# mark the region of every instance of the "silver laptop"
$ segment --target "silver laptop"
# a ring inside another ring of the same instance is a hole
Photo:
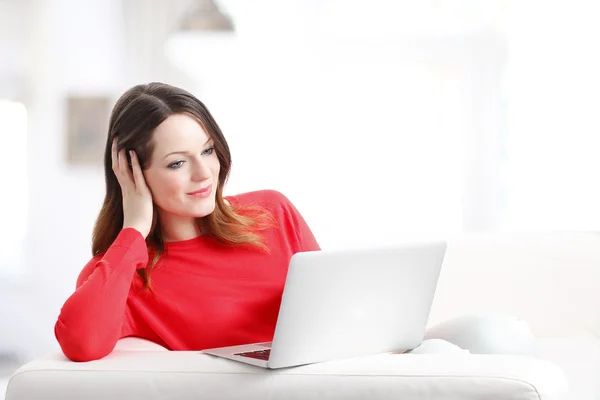
[[[430,242],[382,248],[303,252],[294,254],[291,258],[274,335],[272,342],[207,349],[201,352],[261,367],[273,369],[374,354],[410,350],[418,346],[423,339],[446,248],[446,242]]]

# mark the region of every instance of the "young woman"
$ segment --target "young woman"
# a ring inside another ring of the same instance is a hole
[[[295,252],[319,250],[319,246],[304,219],[289,200],[278,191],[262,190],[225,198],[222,192],[231,169],[231,157],[228,145],[219,127],[203,103],[186,91],[161,83],[134,86],[118,100],[111,115],[105,153],[106,195],[93,232],[92,257],[79,276],[76,290],[64,304],[55,326],[55,335],[65,355],[73,361],[87,361],[101,358],[110,353],[120,338],[134,336],[150,340],[172,350],[199,349],[272,340],[289,260]]]

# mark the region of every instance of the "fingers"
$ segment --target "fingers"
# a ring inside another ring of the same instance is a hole
[[[128,165],[127,160],[125,148],[120,151],[117,151],[117,143],[116,138],[113,142],[111,153],[112,153],[112,168],[121,186],[133,184],[133,178],[132,173]]]
[[[114,138],[112,144],[111,153],[112,157],[111,158],[112,162],[112,166],[113,172],[117,173],[118,171],[118,161],[117,146],[117,142],[116,138]]]
[[[131,160],[132,170],[134,182],[137,188],[143,190],[147,189],[147,187],[140,163],[136,153],[132,150],[129,151]]]
[[[119,169],[122,177],[126,180],[127,184],[132,184],[133,182],[133,178],[132,173],[129,167],[126,155],[126,149],[121,149],[123,150],[119,151],[118,158]],[[122,186],[125,182],[121,182]]]

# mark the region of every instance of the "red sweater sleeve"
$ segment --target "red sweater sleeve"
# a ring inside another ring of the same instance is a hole
[[[114,348],[120,336],[125,313],[126,304],[132,280],[137,269],[146,267],[148,259],[148,252],[143,236],[134,228],[128,228],[121,231],[111,246],[105,253],[95,256],[85,267],[78,278],[76,291],[68,298],[62,308],[55,326],[55,336],[65,356],[74,361],[89,361],[99,359],[109,354]]]

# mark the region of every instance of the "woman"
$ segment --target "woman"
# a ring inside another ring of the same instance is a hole
[[[118,100],[111,115],[105,153],[106,195],[93,232],[93,257],[79,275],[76,290],[65,303],[55,326],[55,335],[65,355],[73,361],[87,361],[101,358],[110,353],[118,339],[129,336],[145,338],[173,350],[199,349],[272,340],[288,264],[295,252],[319,250],[319,246],[303,218],[288,199],[276,191],[259,191],[224,198],[222,192],[231,168],[231,157],[228,145],[216,122],[203,104],[186,91],[161,83],[134,86]]]
[[[225,197],[222,193],[231,168],[231,155],[226,141],[216,122],[203,104],[187,91],[161,83],[153,83],[132,87],[117,102],[111,115],[105,153],[106,196],[93,231],[93,256],[79,275],[76,291],[65,302],[55,326],[55,335],[65,355],[73,361],[87,361],[102,358],[111,352],[120,338],[134,336],[146,339],[172,350],[195,350],[272,340],[289,260],[295,252],[319,250],[319,246],[304,219],[289,200],[279,192],[266,190]],[[488,316],[456,318],[434,327],[414,353],[467,351],[485,353],[506,353],[531,354],[535,352],[533,337],[524,322]]]

